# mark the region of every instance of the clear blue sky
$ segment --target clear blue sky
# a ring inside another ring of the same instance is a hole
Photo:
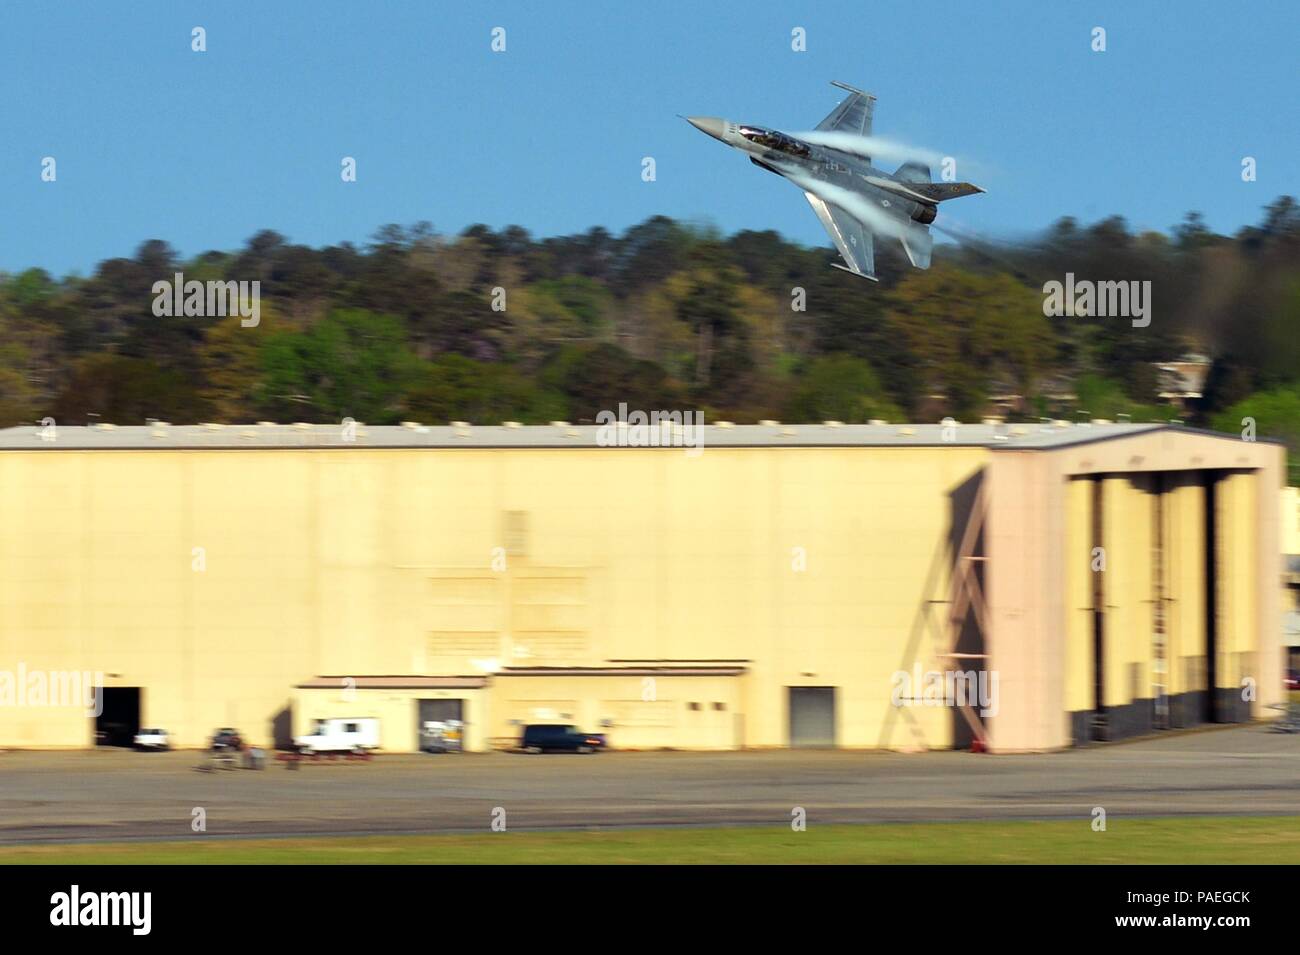
[[[209,249],[234,249],[262,227],[315,246],[347,240],[363,244],[383,223],[430,220],[439,232],[516,223],[541,236],[585,231],[596,224],[617,231],[657,213],[734,230],[772,228],[804,244],[828,244],[799,192],[691,128],[674,114],[718,115],[793,130],[810,128],[838,102],[833,78],[877,93],[876,132],[970,160],[958,170],[990,192],[947,207],[965,228],[1001,235],[1037,229],[1068,213],[1086,221],[1121,212],[1137,227],[1167,230],[1194,207],[1220,232],[1258,221],[1263,204],[1300,189],[1299,4],[1198,2],[774,2],[382,2],[6,2],[0,15],[0,268],[88,272],[103,258],[131,254],[142,240],[162,237],[187,256]],[[1258,182],[1242,183],[1239,163],[1246,154],[1258,160]],[[340,182],[340,159],[356,156],[359,182]],[[190,29],[206,27],[208,52],[190,52]],[[41,158],[57,158],[57,183],[40,182]],[[507,53],[490,52],[490,29],[507,29]],[[657,159],[657,182],[641,182],[641,157]],[[808,52],[791,52],[790,30],[806,28]],[[1093,26],[1107,29],[1107,52],[1089,49]]]

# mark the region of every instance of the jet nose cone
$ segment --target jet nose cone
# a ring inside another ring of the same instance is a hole
[[[689,123],[701,131],[716,139],[722,140],[725,127],[725,121],[719,118],[705,117],[685,117]]]

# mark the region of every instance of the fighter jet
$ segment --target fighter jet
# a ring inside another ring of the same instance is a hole
[[[852,274],[878,282],[874,267],[874,235],[899,238],[912,265],[923,270],[930,266],[932,245],[929,224],[935,221],[938,202],[986,191],[968,182],[933,182],[930,168],[920,161],[906,161],[892,174],[873,166],[870,154],[875,96],[842,83],[831,83],[850,94],[804,139],[772,129],[707,117],[685,117],[693,126],[727,145],[747,153],[752,163],[788,179],[801,189],[847,264],[831,263]]]

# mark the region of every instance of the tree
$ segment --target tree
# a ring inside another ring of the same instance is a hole
[[[1002,273],[989,276],[940,266],[926,272],[915,272],[901,282],[891,295],[887,320],[895,334],[903,337],[917,357],[924,388],[944,394],[947,413],[967,419],[981,414],[993,386],[1002,376],[1025,397],[1033,395],[1037,378],[1054,358],[1055,344],[1052,329],[1043,314],[1041,296]]]
[[[593,346],[573,346],[562,350],[543,371],[541,379],[544,385],[565,396],[567,421],[591,423],[602,410],[616,411],[620,403],[626,403],[630,410],[673,410],[682,408],[680,392],[670,381],[662,368],[652,362],[635,359],[613,344],[604,343]]]
[[[262,346],[268,336],[274,334],[277,324],[273,311],[268,305],[262,305],[259,326],[244,328],[240,315],[230,316],[210,326],[199,350],[199,359],[202,382],[200,394],[218,420],[225,422],[248,422],[257,418],[257,396],[262,386],[263,371]]]
[[[864,423],[874,418],[896,421],[903,419],[903,411],[887,397],[874,369],[864,360],[846,355],[838,355],[813,359],[804,370],[786,409],[784,420],[803,423],[837,420],[849,423]]]
[[[449,353],[422,364],[413,375],[413,382],[406,399],[407,415],[414,420],[437,423],[459,420],[482,424],[496,424],[508,419],[537,424],[563,418],[568,409],[565,395],[541,389],[529,378],[507,365],[479,362],[458,354]]]
[[[261,407],[280,419],[331,422],[347,417],[377,424],[399,421],[405,392],[418,373],[418,364],[406,346],[404,325],[399,318],[354,309],[334,311],[308,331],[273,333],[265,339],[262,352],[264,379],[258,398]]]
[[[1300,484],[1300,383],[1286,387],[1256,393],[1233,405],[1212,418],[1212,428],[1223,432],[1244,434],[1249,423],[1253,425],[1255,439],[1270,438],[1284,442],[1288,449],[1288,483],[1292,485]]]
[[[52,414],[57,423],[72,425],[111,423],[122,425],[143,425],[151,418],[166,420],[179,424],[199,422],[207,418],[208,407],[196,391],[193,380],[177,371],[163,368],[148,360],[110,354],[90,355],[78,361],[66,386],[54,403]]]

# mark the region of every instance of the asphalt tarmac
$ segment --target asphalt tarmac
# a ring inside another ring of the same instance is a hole
[[[1195,814],[1300,814],[1300,735],[1275,734],[1260,724],[1047,754],[1002,756],[949,752],[906,754],[851,751],[767,751],[724,753],[677,753],[386,755],[367,762],[306,763],[294,772],[274,761],[263,770],[197,771],[203,755],[195,752],[139,753],[123,750],[0,753],[0,843],[63,842],[411,832],[487,831],[503,809],[510,830],[617,827],[788,824],[796,806],[805,809],[809,823],[1088,818],[1100,806],[1110,817]],[[201,815],[207,829],[192,828]]]

